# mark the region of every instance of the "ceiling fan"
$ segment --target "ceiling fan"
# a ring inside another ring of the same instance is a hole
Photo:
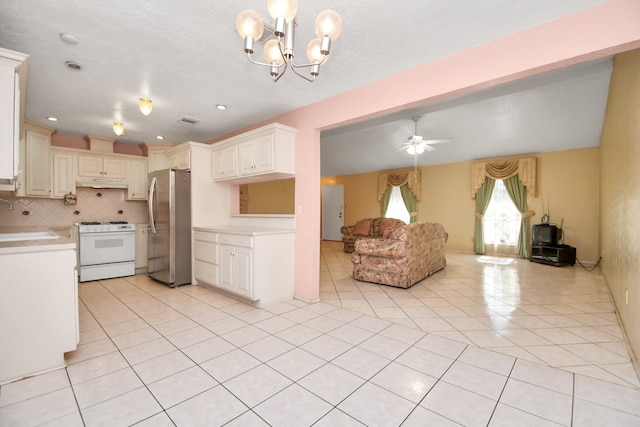
[[[435,148],[431,146],[432,144],[445,143],[452,141],[450,138],[438,139],[426,139],[422,136],[418,134],[418,123],[422,116],[415,116],[411,118],[415,124],[414,134],[408,138],[408,141],[404,143],[402,149],[406,150],[410,155],[416,155],[421,154],[426,151],[430,152],[435,150]]]

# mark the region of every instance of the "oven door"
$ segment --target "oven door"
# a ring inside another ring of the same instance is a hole
[[[135,261],[135,232],[128,231],[126,232],[110,232],[82,233],[79,235],[80,265],[82,266],[113,263]]]

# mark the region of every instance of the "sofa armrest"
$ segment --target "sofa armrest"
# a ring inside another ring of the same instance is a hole
[[[340,229],[341,234],[344,236],[348,236],[352,235],[355,228],[355,225],[350,225],[348,226],[342,226]]]
[[[406,242],[400,240],[384,239],[360,238],[355,242],[355,252],[361,255],[377,256],[381,257],[400,258],[407,256],[407,247]]]

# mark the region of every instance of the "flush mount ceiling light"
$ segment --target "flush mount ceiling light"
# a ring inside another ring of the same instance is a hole
[[[122,136],[124,133],[124,127],[123,123],[119,122],[114,122],[113,125],[113,129],[114,133],[118,136]]]
[[[139,104],[139,108],[142,113],[146,116],[148,116],[152,111],[152,102],[150,99],[146,98],[141,98]]]
[[[244,10],[238,15],[236,23],[237,29],[240,35],[244,40],[244,50],[247,54],[249,61],[254,64],[269,67],[272,78],[274,82],[278,81],[286,71],[289,65],[295,74],[312,83],[319,74],[320,65],[326,63],[329,57],[331,42],[337,40],[342,30],[342,22],[339,14],[331,10],[325,10],[318,15],[315,22],[316,37],[307,46],[307,56],[309,63],[305,64],[294,64],[294,48],[297,5],[297,0],[268,0],[268,12],[275,21],[273,33],[274,38],[268,41],[264,47],[264,54],[266,62],[255,61],[251,56],[254,52],[255,41],[259,40],[263,34],[265,25],[259,14],[251,10]],[[310,68],[308,77],[297,70],[304,68]]]
[[[218,110],[226,110],[227,108],[227,106],[222,104],[217,104],[216,107]]]
[[[56,122],[59,120],[55,117],[51,116],[46,118],[48,119],[47,120],[54,122]]]

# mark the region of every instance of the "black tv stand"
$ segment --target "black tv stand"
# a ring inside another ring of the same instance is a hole
[[[576,260],[576,249],[568,245],[561,244],[553,245],[534,244],[532,246],[530,261],[557,266],[574,265]]]

